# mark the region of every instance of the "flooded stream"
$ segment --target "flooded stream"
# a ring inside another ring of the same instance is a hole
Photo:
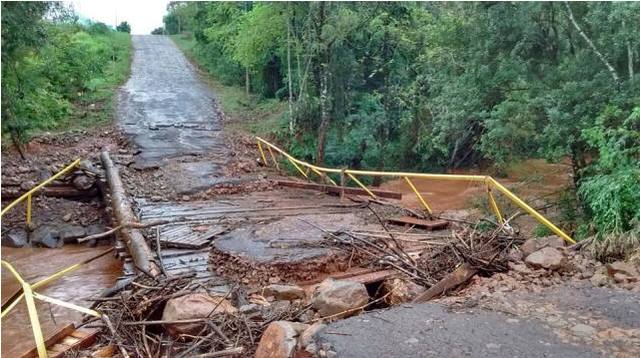
[[[544,197],[556,195],[571,183],[571,167],[565,163],[549,163],[540,159],[532,159],[512,166],[507,172],[507,178],[494,178],[525,200],[529,201]],[[486,189],[482,183],[467,181],[459,181],[437,180],[415,178],[411,181],[417,189],[423,196],[434,212],[439,212],[447,210],[456,210],[468,208],[474,199],[485,195]],[[384,183],[380,188],[403,193],[402,204],[411,208],[421,208],[420,202],[403,178]],[[480,175],[487,174],[487,171],[477,170],[457,170],[449,174],[457,174]]]
[[[111,254],[106,255],[51,283],[38,291],[47,296],[87,307],[92,303],[85,299],[99,294],[104,289],[112,286],[117,278],[122,272],[122,263]],[[1,258],[11,263],[27,282],[33,283],[58,271],[104,251],[108,247],[102,246],[90,248],[84,246],[68,245],[58,249],[34,248],[16,248],[2,247]],[[2,336],[2,347],[1,356],[6,357],[16,357],[34,346],[34,340],[28,318],[26,305],[23,299],[1,322]],[[41,301],[36,301],[40,321],[45,338],[69,323],[80,320],[82,314],[56,305],[50,305]],[[21,287],[11,273],[2,267],[1,275],[2,303]]]

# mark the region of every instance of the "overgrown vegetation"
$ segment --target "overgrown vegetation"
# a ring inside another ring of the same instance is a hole
[[[277,99],[287,106],[279,124],[270,130],[296,156],[333,166],[426,170],[453,168],[490,160],[499,170],[514,161],[536,157],[554,161],[569,158],[579,199],[576,212],[569,213],[577,223],[575,233],[628,237],[640,219],[639,181],[640,143],[640,81],[637,75],[640,41],[640,3],[508,3],[329,3],[173,2],[169,5],[164,30],[168,34],[191,33],[196,41],[192,51],[201,65],[223,84],[241,86],[260,97]]]
[[[42,2],[2,2],[2,135],[9,135],[18,146],[27,141],[30,135],[39,131],[93,126],[108,121],[113,113],[112,99],[115,87],[125,80],[129,70],[131,51],[130,29],[128,23],[121,23],[119,33],[102,23],[81,23],[73,12],[60,3]]]

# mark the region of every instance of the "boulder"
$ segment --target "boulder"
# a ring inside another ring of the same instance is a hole
[[[424,287],[407,280],[397,278],[389,279],[384,281],[381,286],[381,291],[382,295],[386,296],[384,300],[388,305],[394,305],[411,301],[421,293],[426,290]]]
[[[59,237],[65,244],[75,242],[79,238],[86,236],[86,231],[84,227],[79,225],[64,224],[59,226]]]
[[[319,285],[314,292],[311,304],[317,311],[323,317],[334,315],[342,313],[336,317],[347,317],[358,313],[357,308],[366,305],[370,299],[365,286],[361,283],[345,280],[336,280],[329,277]]]
[[[309,326],[304,324],[285,321],[275,321],[268,325],[260,340],[254,358],[289,358],[293,357],[296,350],[299,335]]]
[[[266,297],[272,296],[279,300],[288,300],[305,299],[305,291],[300,287],[296,285],[288,285],[272,284],[263,288],[262,295]]]
[[[59,234],[58,230],[55,226],[49,225],[43,225],[36,228],[30,235],[30,239],[31,243],[38,246],[42,246],[50,248],[56,248],[62,245],[63,243],[59,238]]]
[[[1,241],[1,245],[8,247],[20,248],[28,245],[28,233],[23,229],[15,228],[10,230],[2,236]]]
[[[564,247],[565,243],[563,239],[554,235],[549,236],[537,238],[533,238],[526,240],[524,244],[520,248],[521,252],[525,258],[531,254],[545,247],[549,247],[558,248]]]
[[[545,247],[532,253],[525,258],[525,262],[529,265],[535,268],[543,268],[549,270],[558,270],[566,264],[566,259],[564,255],[559,251],[555,248],[551,247]]]
[[[213,296],[206,293],[193,293],[178,297],[168,300],[163,312],[162,319],[170,321],[210,317],[217,314],[226,314],[235,313],[237,310],[229,301],[219,296]],[[197,323],[167,324],[164,326],[172,336],[176,337],[182,334],[196,335],[204,326],[205,322],[195,322]]]

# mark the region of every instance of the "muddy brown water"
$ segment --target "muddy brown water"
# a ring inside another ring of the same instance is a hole
[[[122,263],[112,255],[108,254],[51,283],[38,291],[47,296],[87,307],[92,303],[85,299],[97,295],[104,289],[112,286],[117,278],[122,272]],[[72,245],[68,245],[58,249],[34,248],[17,248],[2,247],[1,255],[3,260],[9,261],[27,282],[33,283],[55,273],[60,270],[89,258],[105,250],[105,246],[94,248]],[[30,349],[35,345],[24,299],[1,321],[1,335],[2,341],[1,356],[6,357],[16,357]],[[82,314],[56,305],[50,305],[41,301],[36,301],[40,322],[45,338],[69,323],[80,321]],[[11,273],[3,267],[1,271],[1,289],[3,303],[17,291],[20,286]]]
[[[549,196],[553,197],[570,184],[571,180],[570,174],[571,170],[570,166],[565,163],[549,163],[540,159],[531,159],[513,166],[509,169],[505,178],[494,178],[518,195],[530,204],[533,199]],[[430,206],[434,212],[463,209],[469,207],[474,198],[485,197],[486,187],[481,183],[469,181],[432,180],[428,179],[415,178],[411,181]],[[380,185],[382,189],[399,192],[403,194],[402,204],[411,208],[421,208],[420,202],[404,179],[396,179]],[[449,174],[483,175],[488,172],[484,170],[457,170]]]

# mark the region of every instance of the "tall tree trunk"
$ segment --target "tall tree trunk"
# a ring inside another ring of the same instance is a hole
[[[564,1],[565,5],[566,6],[569,18],[573,25],[579,33],[587,43],[592,50],[597,56],[610,73],[615,83],[619,85],[619,77],[616,71],[613,67],[607,60],[601,52],[597,49],[595,45],[592,41],[586,34],[579,25],[575,19],[572,11],[568,1]]]
[[[293,110],[293,103],[292,82],[291,59],[291,22],[290,18],[287,18],[287,56],[288,88],[289,96],[288,100],[289,112],[289,129],[290,133],[294,133],[295,124],[295,120]]]
[[[633,80],[634,75],[633,60],[633,51],[630,39],[628,35],[626,41],[627,55],[628,65],[628,69],[629,81]],[[626,28],[626,23],[623,19],[622,23],[622,27],[626,32],[627,26]]]
[[[328,67],[328,63],[321,63],[321,73],[320,84],[321,90],[320,97],[321,119],[320,125],[318,129],[318,143],[316,159],[316,165],[323,165],[324,163],[325,148],[326,142],[326,136],[330,121],[329,114],[328,82],[329,73]]]
[[[246,95],[249,95],[250,93],[250,78],[249,69],[247,68],[245,68],[245,91]]]

